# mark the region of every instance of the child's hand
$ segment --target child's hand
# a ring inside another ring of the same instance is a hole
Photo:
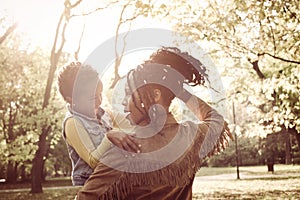
[[[130,152],[139,153],[140,153],[141,149],[140,148],[141,146],[132,135],[129,135],[123,132],[115,131],[108,131],[106,135],[109,140],[115,145],[118,147]]]

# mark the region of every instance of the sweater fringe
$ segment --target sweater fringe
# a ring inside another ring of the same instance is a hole
[[[165,184],[173,186],[183,186],[189,184],[191,180],[197,172],[201,167],[202,160],[206,157],[210,157],[224,150],[229,144],[229,140],[234,140],[229,128],[227,122],[224,122],[224,127],[222,132],[217,140],[214,145],[212,150],[204,157],[201,160],[199,157],[199,151],[202,145],[205,135],[201,134],[197,135],[193,143],[186,153],[173,163],[163,168],[158,170],[145,173],[132,173],[124,172],[115,183],[110,186],[105,193],[100,199],[108,200],[115,199],[121,200],[128,195],[133,190],[134,186],[141,185],[146,185]],[[149,169],[150,165],[144,166]]]

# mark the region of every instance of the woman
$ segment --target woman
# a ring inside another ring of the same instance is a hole
[[[175,200],[192,199],[192,184],[196,173],[201,166],[201,162],[204,157],[212,155],[223,150],[232,136],[222,116],[215,110],[199,98],[191,94],[183,88],[183,84],[196,85],[204,85],[207,80],[206,68],[196,59],[176,48],[161,48],[144,63],[128,73],[126,87],[126,96],[124,101],[125,109],[132,124],[137,126],[135,132],[137,141],[141,144],[141,154],[132,154],[115,147],[108,150],[101,159],[94,172],[79,192],[77,198],[82,199],[169,199]],[[178,123],[169,111],[170,104],[175,97],[181,99],[200,121],[200,123],[187,122]]]

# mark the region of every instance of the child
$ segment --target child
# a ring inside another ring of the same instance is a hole
[[[113,144],[128,151],[138,152],[139,148],[133,136],[117,131],[111,131],[113,124],[110,115],[101,108],[100,106],[102,99],[102,83],[98,75],[97,71],[90,66],[72,62],[61,70],[58,80],[59,91],[67,104],[68,110],[64,119],[62,128],[63,138],[65,139],[72,164],[72,181],[73,185],[83,185],[93,171],[100,159],[102,154]],[[127,120],[123,119],[122,123],[125,124]]]

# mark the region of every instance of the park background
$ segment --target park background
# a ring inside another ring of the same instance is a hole
[[[42,199],[65,198],[67,193],[71,199],[77,188],[50,191],[45,188],[52,186],[69,186],[71,167],[65,144],[61,136],[61,124],[66,110],[64,103],[57,90],[56,80],[59,70],[71,61],[83,61],[103,42],[115,36],[115,46],[126,46],[126,37],[119,37],[121,33],[125,33],[143,28],[155,28],[171,30],[180,35],[185,40],[175,40],[174,44],[200,59],[203,54],[210,57],[223,82],[225,98],[209,99],[211,104],[225,115],[236,138],[223,153],[206,160],[199,172],[200,180],[208,186],[209,193],[203,193],[208,198],[296,198],[300,190],[300,98],[300,5],[299,1],[276,0],[247,1],[229,0],[206,0],[202,1],[156,0],[139,1],[135,0],[106,1],[68,0],[43,0],[11,1],[1,0],[0,19],[0,88],[0,182],[0,198],[25,199]],[[115,57],[111,68],[116,70],[109,71],[105,77],[105,99],[108,103],[112,95],[111,86],[129,69],[125,66],[132,66],[144,59],[148,51],[136,52],[138,56],[127,56],[122,53],[122,48],[115,48]],[[201,190],[196,187],[195,198],[201,195]],[[9,189],[25,188],[29,190],[11,191],[5,191]],[[181,114],[192,117],[186,109]],[[249,185],[258,188],[254,191],[249,191]]]

